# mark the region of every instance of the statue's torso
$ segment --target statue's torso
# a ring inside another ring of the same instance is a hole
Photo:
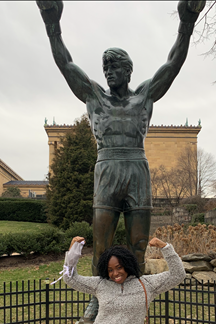
[[[144,148],[144,138],[146,137],[149,125],[150,118],[148,109],[146,107],[146,94],[141,93],[137,95],[133,95],[126,99],[119,99],[106,94],[101,94],[97,92],[97,95],[94,99],[87,102],[87,111],[88,111],[91,123],[91,128],[97,142],[98,149],[107,148],[123,147],[136,148]]]

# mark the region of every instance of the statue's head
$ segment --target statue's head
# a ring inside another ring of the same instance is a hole
[[[133,63],[130,57],[127,52],[119,48],[108,48],[103,54],[102,60],[103,62],[103,70],[109,62],[119,62],[124,70],[127,72],[128,78],[128,84],[130,81],[131,75],[133,71]]]

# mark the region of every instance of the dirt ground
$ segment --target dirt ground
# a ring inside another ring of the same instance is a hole
[[[64,254],[56,255],[55,254],[41,255],[32,254],[27,258],[23,257],[25,256],[20,255],[4,256],[0,257],[0,269],[13,268],[20,268],[27,267],[31,265],[35,265],[46,264],[53,261],[59,261],[64,260],[65,254],[63,253]],[[90,247],[84,247],[82,251],[82,255],[92,255],[93,251],[94,250]]]

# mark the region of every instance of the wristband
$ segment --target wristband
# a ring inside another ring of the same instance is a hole
[[[61,33],[61,28],[59,23],[55,23],[51,24],[46,24],[46,29],[48,37],[52,37],[58,35],[62,34]]]
[[[189,23],[183,22],[181,21],[179,26],[178,33],[186,34],[188,35],[192,35],[194,27],[194,23]]]

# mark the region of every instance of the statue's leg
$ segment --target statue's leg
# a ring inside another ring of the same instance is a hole
[[[118,222],[120,214],[120,212],[110,209],[106,209],[94,208],[93,215],[93,250],[92,271],[93,275],[97,275],[97,265],[100,255],[108,248],[112,245],[114,236]],[[79,322],[89,323],[93,323],[97,315],[98,311],[98,302],[97,298],[93,296],[90,302],[85,311],[84,318]]]
[[[93,275],[98,275],[96,267],[100,256],[104,251],[112,245],[120,214],[120,212],[109,209],[103,209],[95,208],[93,214],[93,250],[92,271]]]
[[[146,250],[149,238],[150,223],[151,217],[151,210],[149,209],[142,209],[138,210],[132,210],[124,213],[125,219],[125,224],[127,243],[128,248],[137,258],[142,272],[144,275],[144,267],[145,269],[144,262],[145,252]]]

